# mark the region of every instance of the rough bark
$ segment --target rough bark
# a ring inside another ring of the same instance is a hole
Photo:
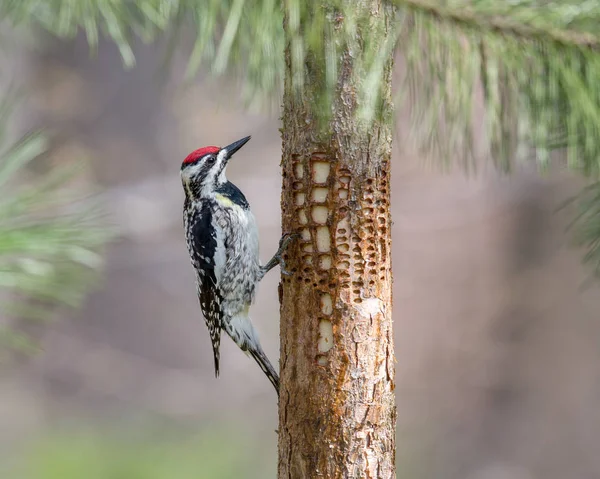
[[[288,43],[282,136],[283,142],[283,160],[282,225],[285,232],[299,232],[301,237],[287,252],[287,264],[294,276],[283,278],[280,287],[281,315],[281,384],[279,414],[279,478],[395,478],[395,438],[394,359],[391,300],[390,171],[391,141],[391,55],[385,64],[380,112],[375,123],[366,128],[357,119],[356,111],[360,102],[357,93],[362,76],[356,65],[356,52],[342,45],[336,91],[331,115],[325,128],[319,122],[315,110],[317,85],[323,74],[316,58],[306,57],[310,83],[298,94],[292,89],[290,52]],[[371,21],[388,26],[390,12],[381,0],[362,0],[351,4],[366,7]],[[340,15],[330,15],[337,33],[344,18]],[[370,35],[380,30],[364,28],[359,35]]]

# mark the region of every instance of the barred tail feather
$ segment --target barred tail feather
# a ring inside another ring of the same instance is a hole
[[[219,376],[219,371],[220,349],[220,344],[221,330],[217,326],[214,330],[210,332],[211,340],[213,351],[214,363],[215,373],[215,377],[218,378]]]
[[[248,349],[247,353],[257,362],[261,369],[268,378],[274,387],[279,396],[279,377],[277,373],[264,352],[260,349]]]
[[[218,378],[220,370],[219,369],[219,362],[220,356],[218,348],[213,345],[214,366],[215,370],[215,377]]]

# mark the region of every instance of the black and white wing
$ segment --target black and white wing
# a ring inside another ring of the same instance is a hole
[[[205,205],[186,218],[190,224],[186,225],[187,238],[191,259],[197,275],[198,296],[202,312],[209,332],[213,350],[215,371],[215,376],[219,375],[220,342],[222,323],[222,313],[221,309],[222,297],[219,290],[215,268],[215,261],[217,245],[216,230],[211,227],[213,218],[209,205]]]

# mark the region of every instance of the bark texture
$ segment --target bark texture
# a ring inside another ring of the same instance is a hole
[[[302,238],[289,247],[286,263],[294,276],[283,278],[280,287],[281,315],[281,383],[279,417],[279,478],[395,478],[395,438],[394,359],[391,299],[392,288],[390,219],[391,93],[391,57],[385,60],[380,113],[376,122],[365,129],[357,120],[356,111],[359,106],[358,84],[364,76],[357,70],[356,53],[342,43],[336,90],[331,116],[324,127],[315,119],[316,89],[324,74],[317,59],[308,56],[306,64],[312,84],[306,85],[301,94],[294,93],[292,86],[290,48],[288,43],[283,122],[283,161],[282,224],[284,232],[298,232]],[[386,33],[391,13],[380,0],[363,0],[351,3],[366,8],[370,21],[386,28],[368,29],[369,22],[359,30],[359,35],[371,35],[370,41],[379,41],[372,32]],[[340,32],[345,20],[342,15],[329,15],[335,32]]]

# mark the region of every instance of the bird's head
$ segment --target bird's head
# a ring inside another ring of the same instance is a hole
[[[227,182],[225,174],[226,167],[229,160],[233,155],[237,151],[252,138],[248,136],[224,147],[209,146],[197,149],[189,154],[184,160],[181,166],[181,176],[183,185],[187,193],[193,196],[205,196]]]

